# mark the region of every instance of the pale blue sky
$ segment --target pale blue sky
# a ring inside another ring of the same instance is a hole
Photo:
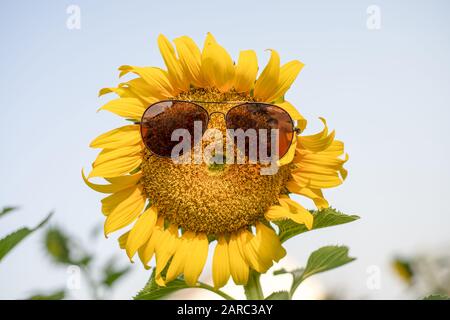
[[[343,268],[317,277],[328,288],[343,287],[350,297],[395,298],[402,295],[402,286],[392,275],[388,261],[393,254],[428,250],[449,243],[450,214],[446,200],[450,197],[450,183],[448,125],[450,118],[450,37],[449,2],[443,1],[229,1],[201,1],[3,1],[0,16],[1,59],[0,96],[1,117],[0,121],[1,171],[0,205],[21,205],[22,211],[1,219],[0,236],[22,225],[32,226],[52,209],[57,210],[52,222],[61,225],[80,239],[85,239],[94,225],[103,221],[99,201],[102,196],[90,190],[81,182],[80,171],[82,167],[88,168],[96,153],[87,146],[95,136],[123,122],[108,113],[96,113],[96,109],[109,98],[97,98],[98,89],[119,83],[117,67],[123,64],[163,66],[155,40],[160,32],[172,38],[187,34],[201,44],[208,30],[236,58],[240,49],[255,49],[261,63],[268,60],[267,48],[277,48],[283,62],[298,58],[306,65],[288,96],[310,122],[309,132],[320,129],[319,116],[323,116],[345,144],[351,159],[348,163],[349,177],[343,186],[326,192],[331,204],[345,212],[358,214],[363,218],[356,223],[310,233],[286,243],[289,257],[303,264],[311,251],[325,244],[347,244],[357,261]],[[20,298],[30,293],[30,288],[54,288],[64,284],[67,277],[65,270],[55,268],[46,261],[39,234],[29,238],[0,264],[0,298]],[[134,272],[115,294],[116,298],[128,298],[144,284],[149,274],[136,262]],[[120,261],[127,263],[126,255],[118,250],[114,237],[92,243],[93,249],[105,256],[115,253]],[[373,31],[366,28],[366,9],[373,3],[381,8],[381,30]],[[81,30],[68,30],[66,9],[71,3],[81,7]],[[379,266],[381,273],[381,289],[372,291],[366,286],[368,266]],[[80,290],[75,297],[86,297],[86,290]]]

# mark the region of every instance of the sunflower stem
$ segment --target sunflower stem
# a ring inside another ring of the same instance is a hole
[[[216,294],[220,296],[226,300],[235,300],[234,298],[222,291],[218,289],[214,288],[214,287],[202,282],[198,282],[198,287],[215,293]]]
[[[260,282],[260,276],[261,274],[253,270],[251,270],[249,276],[248,281],[246,285],[244,285],[245,295],[246,293],[247,300],[263,300],[264,296]]]

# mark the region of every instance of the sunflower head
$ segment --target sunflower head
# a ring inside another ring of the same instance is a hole
[[[344,152],[343,143],[334,139],[334,131],[330,133],[323,118],[324,130],[311,136],[296,135],[288,151],[278,162],[278,171],[273,175],[260,175],[261,164],[224,164],[206,163],[178,164],[169,159],[156,156],[143,145],[138,122],[149,105],[165,99],[208,101],[204,106],[211,115],[209,126],[224,131],[225,124],[223,115],[234,106],[223,101],[244,102],[256,101],[274,104],[285,109],[301,130],[306,128],[306,121],[291,103],[285,100],[285,94],[303,67],[302,63],[295,60],[282,65],[278,54],[274,49],[267,64],[259,75],[256,53],[251,50],[241,51],[236,63],[221,45],[208,33],[201,51],[190,37],[183,36],[171,42],[161,34],[158,39],[158,45],[166,66],[166,70],[155,67],[120,66],[120,76],[132,73],[135,77],[114,87],[101,89],[100,94],[114,93],[119,97],[100,107],[132,122],[103,134],[92,141],[91,147],[101,149],[88,177],[83,174],[84,182],[95,190],[109,195],[102,199],[102,211],[106,218],[104,229],[106,235],[123,228],[129,228],[119,239],[120,245],[131,259],[137,253],[146,268],[155,256],[157,282],[162,285],[182,274],[189,285],[195,285],[206,261],[210,244],[215,245],[212,268],[214,285],[221,288],[232,277],[236,284],[246,284],[250,269],[263,273],[286,254],[270,221],[290,219],[311,229],[314,218],[307,209],[290,198],[290,194],[297,194],[311,199],[319,209],[329,206],[322,193],[322,189],[338,186],[347,175],[343,165],[348,158],[340,159]],[[88,180],[94,177],[104,178],[108,184],[96,184]]]

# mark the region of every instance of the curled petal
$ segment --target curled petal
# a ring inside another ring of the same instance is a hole
[[[280,71],[278,83],[276,89],[271,96],[267,98],[267,101],[274,101],[279,98],[283,98],[285,94],[291,86],[297,77],[302,68],[303,68],[304,64],[299,61],[296,60],[289,62],[284,65],[280,68]]]

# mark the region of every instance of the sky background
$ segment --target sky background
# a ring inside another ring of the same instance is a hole
[[[94,137],[123,123],[119,118],[106,112],[95,112],[109,97],[97,98],[99,88],[118,85],[118,68],[122,64],[164,66],[156,44],[158,34],[163,33],[171,39],[189,34],[200,46],[209,30],[236,60],[239,50],[255,49],[261,66],[269,59],[267,48],[277,48],[283,63],[297,58],[306,64],[287,97],[309,121],[308,134],[322,129],[318,117],[323,116],[345,144],[351,160],[346,165],[350,175],[341,187],[326,191],[329,202],[344,212],[362,216],[358,222],[308,233],[287,241],[288,263],[303,266],[310,252],[326,244],[346,244],[357,261],[314,278],[326,290],[337,290],[349,298],[405,298],[404,285],[393,275],[389,261],[394,255],[434,251],[450,243],[450,217],[447,200],[450,196],[450,181],[448,124],[450,119],[450,26],[448,1],[220,1],[173,1],[40,1],[2,1],[0,16],[1,57],[0,62],[0,147],[0,206],[19,205],[21,210],[0,220],[0,237],[24,225],[35,226],[51,209],[56,211],[51,223],[62,227],[103,258],[115,255],[120,263],[128,264],[127,256],[117,248],[116,235],[94,241],[89,236],[93,228],[103,222],[100,206],[101,195],[87,188],[81,180],[81,168],[88,168],[98,152],[87,147]],[[67,270],[48,263],[42,243],[42,232],[36,232],[0,263],[0,299],[22,298],[37,290],[49,290],[63,286],[67,280]],[[150,275],[136,262],[132,274],[121,282],[112,297],[128,299],[142,287]],[[81,30],[71,30],[66,27],[67,7],[73,3],[81,8]],[[367,29],[367,8],[374,4],[381,9],[381,30]],[[375,288],[367,285],[375,269],[379,271],[380,285]],[[71,292],[73,298],[88,298],[88,293],[83,281],[82,289]]]

